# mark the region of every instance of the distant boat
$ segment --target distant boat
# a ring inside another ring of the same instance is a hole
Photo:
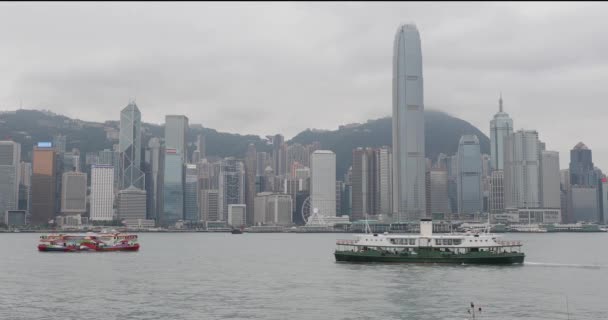
[[[240,229],[232,229],[231,232],[233,234],[241,234],[244,232]]]

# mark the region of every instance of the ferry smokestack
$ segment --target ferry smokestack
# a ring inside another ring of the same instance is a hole
[[[420,222],[420,233],[421,237],[431,237],[433,233],[432,223],[432,219],[421,219]]]

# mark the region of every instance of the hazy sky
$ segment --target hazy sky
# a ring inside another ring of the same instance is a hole
[[[288,139],[305,128],[336,129],[338,125],[391,115],[392,48],[394,33],[400,23],[416,23],[421,34],[426,108],[442,110],[473,123],[488,135],[489,122],[496,111],[499,92],[503,92],[505,110],[513,117],[515,129],[536,129],[549,149],[560,151],[560,167],[567,167],[570,149],[581,140],[593,150],[596,165],[608,171],[608,147],[604,129],[607,118],[608,74],[608,5],[604,3],[283,3],[123,3],[31,4],[1,3],[0,11],[0,110],[15,110],[22,100],[23,108],[42,108],[85,120],[119,120],[119,111],[134,96],[146,122],[163,123],[165,114],[185,114],[193,122],[223,131],[264,135],[282,132]]]

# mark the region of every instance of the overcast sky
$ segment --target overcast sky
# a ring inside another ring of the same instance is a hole
[[[338,125],[391,115],[392,48],[394,33],[400,23],[416,23],[421,34],[426,108],[442,110],[472,123],[488,135],[490,119],[497,110],[499,92],[503,92],[505,110],[513,117],[515,129],[536,129],[549,150],[560,151],[560,167],[567,168],[570,150],[580,140],[592,148],[596,165],[608,172],[608,146],[604,129],[608,113],[608,5],[603,3],[265,3],[124,3],[30,4],[2,3],[0,7],[0,110],[16,110],[22,101],[23,108],[42,108],[84,120],[119,120],[119,110],[134,96],[145,122],[163,123],[165,114],[185,114],[193,122],[223,131],[264,135],[280,132],[288,138],[307,128],[336,129]]]

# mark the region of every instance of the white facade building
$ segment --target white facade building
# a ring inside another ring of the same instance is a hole
[[[415,220],[426,216],[425,155],[425,131],[423,89],[422,60],[420,35],[415,25],[406,24],[399,27],[395,36],[393,62],[393,110],[392,114],[393,170],[393,209],[396,221]]]
[[[228,216],[227,223],[233,227],[238,227],[245,226],[246,224],[246,205],[244,204],[232,204],[228,205]]]
[[[114,192],[113,188],[114,184],[114,167],[110,165],[93,165],[91,169],[91,181],[90,204],[90,219],[94,221],[109,221],[114,219],[114,211],[113,207],[114,201]]]
[[[541,206],[539,189],[540,189],[539,179],[540,175],[540,143],[537,131],[523,130],[519,130],[506,139],[505,154],[504,186],[505,190],[505,208],[536,208]]]
[[[336,156],[334,152],[327,150],[317,150],[311,154],[311,190],[310,194],[311,200],[311,208],[318,208],[320,213],[325,216],[329,216],[336,217]]]

